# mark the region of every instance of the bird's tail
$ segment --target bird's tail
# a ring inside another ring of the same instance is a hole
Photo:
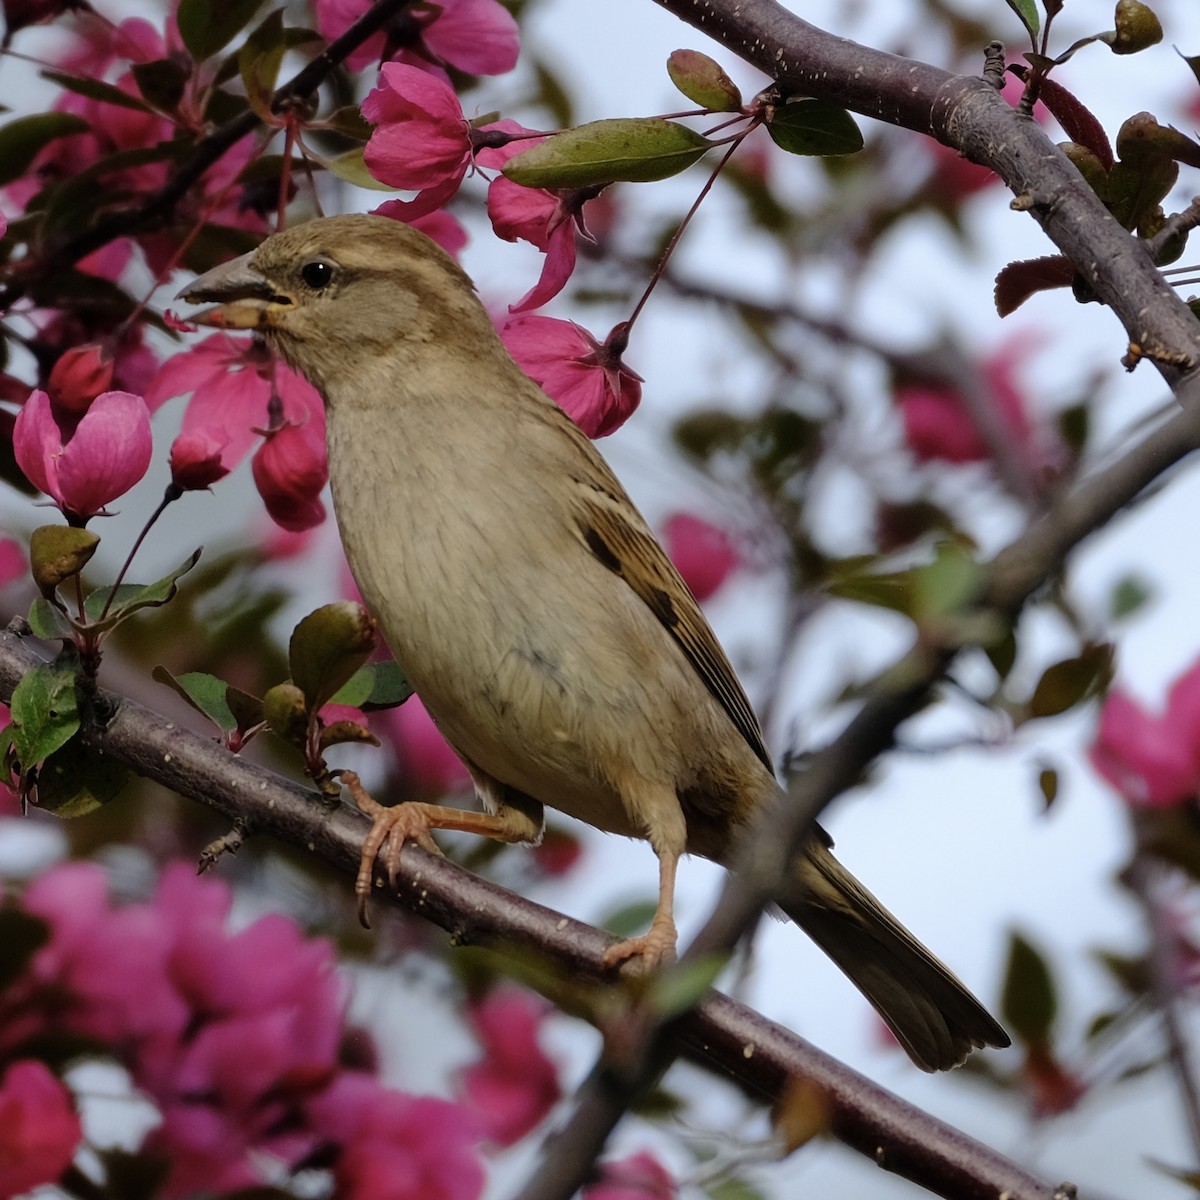
[[[987,1046],[1004,1047],[1011,1044],[1008,1035],[950,970],[917,941],[834,856],[824,843],[814,840],[797,861],[790,886],[779,900],[781,908],[823,949],[865,995],[918,1066],[927,1071],[944,1070],[961,1064],[972,1049]]]

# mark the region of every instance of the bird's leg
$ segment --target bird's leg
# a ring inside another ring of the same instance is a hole
[[[419,802],[407,802],[389,807],[382,806],[368,793],[355,771],[341,771],[340,777],[360,811],[372,818],[372,826],[364,841],[355,887],[360,922],[368,928],[367,905],[372,890],[376,860],[382,862],[394,890],[399,867],[400,853],[405,843],[411,841],[436,854],[442,853],[429,832],[434,829],[446,829],[472,833],[510,843],[534,840],[539,832],[536,828],[531,832],[529,819],[520,810],[504,808],[493,814]]]
[[[641,970],[652,971],[664,960],[674,960],[677,940],[677,932],[673,917],[673,903],[677,865],[680,855],[673,852],[659,852],[659,894],[657,908],[650,927],[645,935],[621,941],[609,946],[604,953],[604,965],[611,968],[631,958],[640,958]]]

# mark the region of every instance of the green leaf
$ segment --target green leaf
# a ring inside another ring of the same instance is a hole
[[[22,911],[11,904],[5,904],[0,910],[0,993],[23,974],[36,951],[49,941],[50,929],[46,921]]]
[[[77,575],[94,555],[100,540],[99,536],[92,531],[65,525],[48,525],[35,528],[30,537],[30,562],[33,579],[43,593],[48,596],[66,579]]]
[[[1109,615],[1111,620],[1119,620],[1129,616],[1141,609],[1153,597],[1153,589],[1146,580],[1135,575],[1127,575],[1118,581],[1111,593],[1109,601]]]
[[[683,95],[701,107],[717,112],[738,112],[742,107],[742,98],[738,89],[718,63],[708,56],[695,50],[681,49],[672,52],[667,59],[667,71],[673,83]]]
[[[61,87],[65,90],[105,103],[147,114],[152,112],[149,106],[136,96],[102,80],[74,75],[60,71],[47,69],[40,72],[41,77]]]
[[[114,590],[110,587],[97,588],[85,598],[85,614],[96,627],[103,630],[111,629],[138,610],[148,607],[160,607],[173,599],[177,592],[177,581],[195,566],[203,550],[197,549],[175,569],[151,584],[123,584]],[[100,615],[107,606],[107,615],[101,620]]]
[[[1032,40],[1036,39],[1040,29],[1040,18],[1035,0],[1006,0],[1009,7],[1019,18]]]
[[[349,601],[342,601],[323,606],[301,620],[294,630],[289,643],[289,666],[293,683],[301,690],[309,710],[317,711],[348,682],[363,665],[377,644],[376,628],[368,612],[362,605]]]
[[[657,911],[657,904],[652,899],[630,903],[605,916],[599,923],[601,927],[619,937],[631,937],[641,934],[650,924]]]
[[[684,966],[673,966],[654,980],[648,997],[656,1013],[663,1019],[670,1019],[689,1010],[710,990],[728,961],[728,956],[723,954],[708,954]]]
[[[63,819],[72,819],[87,815],[116,798],[130,777],[128,769],[111,759],[90,752],[76,739],[47,758],[39,770],[37,784],[37,806]]]
[[[375,127],[363,117],[359,106],[351,104],[337,109],[326,118],[326,122],[332,129],[346,137],[365,143],[371,135]]]
[[[277,84],[279,71],[287,48],[283,23],[283,9],[276,9],[248,37],[238,52],[238,65],[250,105],[261,118],[270,117],[270,103]]]
[[[413,694],[412,686],[395,660],[365,664],[328,702],[362,709],[368,712],[396,707],[406,702]]]
[[[622,118],[592,122],[557,134],[511,158],[503,169],[504,175],[519,185],[537,188],[577,188],[600,187],[619,181],[638,182],[656,181],[675,175],[695,163],[714,143],[685,126],[659,118]]]
[[[1057,662],[1044,671],[1035,688],[1029,704],[1030,717],[1043,718],[1057,715],[1095,696],[1105,688],[1112,678],[1114,650],[1111,644],[1100,643],[1088,647],[1078,656]]]
[[[288,743],[303,749],[306,745],[309,717],[309,712],[303,691],[293,683],[285,682],[268,689],[263,698],[263,715],[271,731]]]
[[[1058,795],[1060,783],[1059,772],[1054,767],[1043,767],[1038,774],[1038,784],[1047,812],[1052,807]]]
[[[943,541],[937,545],[934,561],[913,571],[913,614],[919,620],[935,620],[944,616],[960,612],[971,604],[978,594],[983,578],[983,569],[961,545],[952,541]]]
[[[195,61],[200,62],[222,50],[250,21],[261,6],[263,0],[180,0],[177,12],[177,24],[186,49]]]
[[[364,160],[364,147],[360,146],[333,157],[325,157],[317,154],[309,148],[309,156],[338,178],[362,189],[394,193],[396,189],[379,181],[369,171]]]
[[[1001,1010],[1003,1022],[1027,1045],[1044,1045],[1048,1042],[1058,1006],[1057,993],[1049,966],[1033,945],[1020,934],[1014,931],[1010,935],[1009,956],[1002,993]]]
[[[209,719],[225,734],[236,729],[238,724],[226,696],[228,686],[224,680],[202,672],[188,672],[176,677],[162,665],[153,668],[152,676],[155,680],[171,688],[193,708]]]
[[[63,137],[88,131],[90,127],[87,121],[77,115],[63,112],[49,112],[18,118],[0,128],[0,185],[8,184],[24,175],[38,153],[50,142]]]
[[[167,58],[144,63],[135,63],[132,67],[133,76],[143,97],[157,110],[169,113],[174,111],[183,97],[190,78],[190,72],[177,61]]]
[[[31,605],[27,619],[34,635],[44,640],[73,639],[74,631],[66,615],[45,597],[38,597]]]
[[[80,721],[76,692],[77,673],[73,665],[48,663],[36,666],[21,679],[14,690],[10,705],[14,750],[23,770],[27,771],[65,745],[79,729]]]
[[[1163,37],[1162,25],[1153,10],[1139,0],[1118,0],[1115,9],[1115,36],[1109,44],[1113,53],[1122,55],[1136,53],[1162,41]]]
[[[862,133],[848,111],[831,101],[808,98],[788,102],[775,108],[767,123],[768,133],[780,148],[797,155],[833,156],[857,153],[864,145]]]

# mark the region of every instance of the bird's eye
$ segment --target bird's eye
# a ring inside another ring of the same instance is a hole
[[[306,286],[316,291],[323,290],[331,282],[333,275],[333,269],[331,265],[323,261],[317,260],[306,263],[301,270],[301,277]]]

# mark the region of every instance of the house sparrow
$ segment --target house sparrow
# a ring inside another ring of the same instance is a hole
[[[650,841],[660,865],[658,907],[647,934],[609,947],[609,964],[637,957],[650,966],[674,952],[673,895],[677,862],[686,851],[728,864],[739,833],[780,788],[754,712],[693,596],[603,458],[582,431],[512,362],[464,271],[429,238],[398,222],[377,216],[349,215],[316,220],[268,238],[256,251],[205,274],[181,293],[190,303],[216,302],[197,321],[256,331],[321,392],[327,406],[329,472],[337,519],[352,572],[394,655],[474,781],[484,813],[413,802],[383,809],[356,787],[355,796],[374,817],[358,882],[360,898],[369,893],[377,854],[392,867],[406,838],[431,846],[430,829],[465,829],[512,843],[538,840],[545,803],[601,829]],[[798,857],[777,903],[829,954],[871,1001],[917,1065],[929,1071],[957,1066],[975,1046],[1008,1046],[1009,1038],[964,986],[893,918],[831,854],[829,839],[817,830]]]

